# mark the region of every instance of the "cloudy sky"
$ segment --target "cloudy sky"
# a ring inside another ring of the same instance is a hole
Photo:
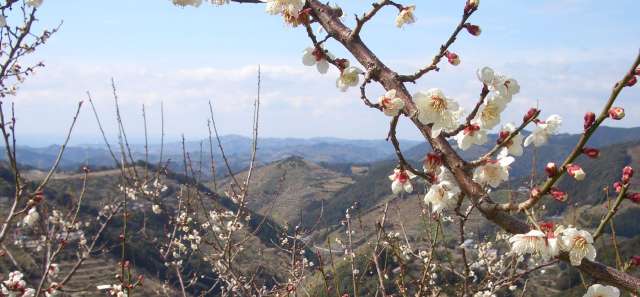
[[[328,136],[363,139],[383,139],[389,122],[381,113],[364,107],[355,88],[343,94],[335,88],[336,70],[320,76],[314,68],[301,65],[301,51],[310,44],[302,28],[289,28],[277,17],[265,14],[263,5],[231,5],[220,7],[209,5],[185,9],[173,6],[170,0],[55,1],[45,0],[40,10],[40,27],[52,27],[64,20],[61,30],[30,59],[45,61],[46,66],[24,84],[14,99],[18,117],[18,132],[24,143],[43,144],[61,141],[78,101],[85,99],[87,90],[91,92],[110,136],[115,133],[113,98],[110,94],[110,78],[115,79],[127,128],[133,139],[140,140],[143,134],[141,107],[146,104],[151,136],[159,135],[160,105],[164,101],[167,136],[177,139],[183,133],[189,140],[205,136],[209,100],[213,101],[221,133],[249,135],[252,99],[256,96],[256,70],[259,63],[263,69],[261,135],[265,137],[305,137]],[[581,128],[581,116],[588,110],[599,111],[613,84],[626,70],[640,47],[640,22],[637,17],[638,0],[601,1],[594,0],[483,0],[480,9],[470,21],[483,27],[480,38],[463,33],[452,49],[460,55],[462,62],[458,67],[443,64],[440,73],[431,73],[410,89],[414,91],[438,86],[470,110],[481,88],[474,74],[478,67],[489,66],[518,80],[522,88],[504,115],[509,120],[518,121],[529,107],[538,105],[546,116],[556,112],[565,118],[564,132],[574,132]],[[363,38],[383,61],[400,73],[408,73],[428,63],[458,22],[465,0],[399,1],[417,5],[417,22],[402,29],[394,27],[395,9],[385,9],[363,30]],[[625,90],[618,103],[627,109],[628,118],[615,126],[640,126],[640,87]],[[75,143],[99,143],[97,126],[87,105],[83,111],[73,139]],[[367,10],[369,0],[338,1],[347,13],[346,21],[353,24],[352,15]],[[419,135],[408,125],[402,125],[399,137],[417,139]],[[335,43],[329,43],[329,50],[339,56],[352,58]],[[370,88],[369,97],[376,97],[383,92],[378,88]]]

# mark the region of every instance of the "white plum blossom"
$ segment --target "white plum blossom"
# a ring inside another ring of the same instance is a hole
[[[547,241],[546,234],[539,230],[534,229],[524,234],[517,234],[513,236],[509,239],[511,246],[511,251],[518,255],[523,255],[527,254],[536,255],[541,255],[545,254],[545,250],[547,247]]]
[[[183,7],[190,6],[198,7],[199,6],[202,4],[202,0],[172,0],[173,4],[179,6]],[[27,0],[29,1],[31,0]]]
[[[491,85],[492,81],[493,83],[495,73],[492,68],[488,67],[483,67],[482,69],[478,69],[477,71],[477,75],[478,79],[486,85]]]
[[[560,248],[564,251],[568,252],[570,257],[570,261],[573,266],[579,266],[581,263],[583,258],[593,261],[596,256],[596,251],[593,245],[593,236],[588,232],[583,230],[579,230],[573,227],[569,227],[561,232],[560,243]]]
[[[43,3],[43,0],[25,0],[26,4],[32,7],[37,8]],[[177,0],[174,0],[174,4],[176,1]]]
[[[595,284],[591,286],[590,286],[587,291],[583,296],[584,297],[619,297],[620,295],[620,291],[617,287],[611,286],[607,286],[599,284]]]
[[[358,86],[357,85],[359,82],[359,75],[363,72],[359,68],[352,66],[348,67],[341,71],[341,76],[336,80],[336,85],[340,90],[340,91],[344,92],[350,87]]]
[[[396,26],[399,28],[406,24],[411,24],[415,22],[415,18],[414,13],[415,9],[415,5],[411,5],[411,6],[404,7],[399,13],[395,21]]]
[[[382,108],[384,114],[392,117],[397,116],[404,107],[404,101],[396,96],[396,89],[388,90],[385,95],[379,98],[379,104]]]
[[[468,149],[473,145],[481,145],[487,143],[487,130],[481,129],[479,125],[475,124],[471,124],[458,133],[455,137],[458,144],[458,147],[464,151]]]
[[[547,143],[550,136],[557,134],[559,128],[562,123],[562,118],[558,115],[552,115],[546,120],[537,122],[537,126],[530,135],[526,138],[524,142],[524,146],[526,147],[532,144],[537,147],[541,146]]]
[[[26,288],[26,283],[23,279],[24,275],[19,271],[10,272],[6,280],[3,281],[1,286],[2,290],[1,292],[5,295],[12,294],[16,292],[20,292]],[[17,296],[19,295],[14,295]]]
[[[162,213],[162,209],[159,204],[154,204],[152,207],[152,212],[157,215]]]
[[[498,187],[501,183],[507,181],[509,178],[509,170],[510,166],[515,160],[513,157],[502,154],[500,154],[497,160],[489,160],[483,165],[476,168],[473,175],[473,180],[483,185],[488,185],[494,188]]]
[[[31,208],[28,212],[26,216],[23,218],[22,223],[26,226],[31,227],[35,225],[40,218],[40,216],[36,208]]]
[[[523,147],[522,145],[523,141],[523,137],[521,133],[517,133],[506,143],[505,143],[501,153],[504,154],[509,154],[513,156],[522,156],[523,152]],[[514,123],[506,123],[502,128],[501,133],[503,133],[505,138],[512,133],[517,129]],[[501,134],[501,138],[503,135]]]
[[[475,118],[481,128],[486,129],[492,129],[500,123],[501,119],[501,113],[505,110],[507,102],[500,96],[493,96],[489,98],[483,103]]]
[[[322,74],[326,74],[329,68],[329,63],[327,57],[333,58],[331,54],[323,49],[319,49],[314,47],[309,47],[304,50],[302,60],[303,64],[307,66],[311,66],[315,65],[318,71]]]
[[[433,213],[438,213],[456,204],[456,199],[461,192],[453,176],[446,167],[442,166],[440,170],[440,173],[437,178],[437,183],[431,186],[424,198],[425,204],[431,204]]]
[[[262,0],[267,3],[266,8],[266,12],[273,15],[279,14],[292,15],[298,15],[304,6],[305,2],[304,0]]]
[[[415,178],[414,174],[406,170],[400,169],[394,169],[394,174],[390,175],[389,178],[392,182],[391,187],[393,193],[397,195],[404,191],[404,192],[409,193],[413,192],[413,187],[411,183],[411,179]]]
[[[433,88],[426,91],[420,91],[413,96],[418,111],[417,118],[424,125],[433,124],[431,133],[432,137],[438,137],[443,130],[448,131],[453,130],[459,125],[459,119],[462,114],[462,111],[459,106],[458,103],[450,99],[446,98],[441,89]]]

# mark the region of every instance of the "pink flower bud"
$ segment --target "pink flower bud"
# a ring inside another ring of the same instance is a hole
[[[590,158],[594,159],[599,157],[600,153],[599,149],[586,147],[582,149],[582,153],[584,154]]]
[[[596,117],[595,113],[591,112],[586,112],[584,118],[584,130],[586,131],[590,129],[593,125],[595,123]]]
[[[620,120],[624,118],[625,114],[625,112],[623,108],[619,107],[614,107],[609,110],[609,117],[615,120]]]
[[[460,64],[460,60],[458,55],[455,53],[447,51],[446,53],[446,57],[447,57],[449,63],[455,66],[459,65]]]
[[[561,202],[565,202],[567,199],[568,198],[568,194],[555,187],[554,187],[550,189],[550,193],[554,199]]]
[[[631,166],[627,166],[623,168],[622,175],[622,183],[624,184],[628,184],[633,176],[634,172],[633,168]]]
[[[557,165],[555,163],[551,162],[549,162],[545,167],[545,171],[549,177],[553,177],[557,175],[558,171]]]
[[[620,193],[622,190],[623,184],[620,182],[615,182],[613,185],[614,189],[616,193]]]
[[[465,22],[464,27],[468,32],[470,34],[474,36],[479,36],[481,33],[481,29],[479,26],[468,23],[466,23]]]
[[[578,181],[582,181],[586,177],[586,173],[584,171],[579,165],[575,164],[568,164],[567,166],[567,170],[568,174]]]
[[[539,110],[535,108],[530,108],[525,115],[523,119],[523,122],[527,122],[534,118],[539,112]]]
[[[541,192],[540,191],[536,186],[535,188],[531,189],[530,195],[532,196],[530,197],[536,197],[540,196]]]
[[[635,203],[640,203],[640,192],[636,193],[633,193],[627,194],[626,198],[630,200]]]
[[[633,76],[632,78],[627,81],[626,85],[627,87],[631,87],[635,85],[637,83],[637,79],[636,76]]]

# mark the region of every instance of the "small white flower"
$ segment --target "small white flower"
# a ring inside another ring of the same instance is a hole
[[[481,69],[477,70],[477,75],[478,79],[486,85],[491,85],[492,81],[493,83],[495,73],[494,72],[492,68],[488,67],[484,67]]]
[[[448,131],[455,129],[458,125],[462,112],[458,104],[454,101],[445,97],[444,93],[439,89],[433,88],[424,92],[423,90],[413,95],[414,101],[418,110],[418,120],[424,125],[433,124],[431,133],[432,137],[438,137],[443,130]]]
[[[415,9],[415,5],[411,5],[411,6],[404,7],[399,13],[395,21],[397,27],[399,28],[406,24],[411,24],[415,22],[415,18],[414,13]]]
[[[404,192],[409,193],[413,192],[413,187],[411,183],[411,179],[415,178],[414,174],[406,170],[394,169],[394,174],[390,175],[389,178],[392,182],[391,187],[393,193],[397,195],[404,191]]]
[[[363,71],[356,67],[352,66],[346,68],[342,71],[340,77],[336,80],[336,85],[343,93],[350,87],[358,86],[357,85],[359,82],[359,75]]]
[[[596,256],[596,251],[593,245],[593,238],[589,232],[571,227],[562,231],[561,234],[560,248],[564,251],[569,252],[570,257],[570,261],[573,266],[579,266],[581,263],[583,258],[593,261]]]
[[[385,95],[379,98],[379,104],[382,108],[385,115],[393,117],[398,115],[404,107],[404,101],[400,98],[396,97],[396,91],[397,90],[393,89],[388,91]]]
[[[157,215],[162,213],[162,210],[160,206],[161,205],[155,204],[152,207],[152,212]]]
[[[545,121],[537,122],[537,126],[530,135],[526,138],[524,142],[524,146],[526,147],[533,143],[537,147],[541,146],[547,143],[550,136],[557,134],[559,128],[562,123],[562,118],[558,115],[552,115]]]
[[[619,289],[613,286],[608,286],[597,284],[593,284],[595,285],[590,286],[587,291],[583,296],[584,297],[619,297],[620,293]]]
[[[174,5],[181,6],[181,7],[192,6],[197,7],[201,5],[202,4],[202,0],[172,0]],[[28,2],[31,1],[35,1],[33,0],[27,0]],[[34,0],[37,1],[38,1],[38,0]],[[39,0],[40,1],[41,3],[41,0]]]
[[[510,164],[514,162],[515,159],[513,157],[500,154],[497,160],[488,160],[486,164],[478,167],[474,170],[473,180],[483,185],[488,185],[494,188],[498,187],[501,183],[509,179],[509,172]]]
[[[438,213],[456,204],[456,199],[461,192],[452,174],[446,167],[442,166],[440,172],[441,172],[438,176],[438,183],[431,186],[424,198],[425,204],[431,204],[433,213]]]
[[[522,144],[523,142],[523,138],[522,134],[518,133],[518,134],[514,135],[509,142],[504,144],[503,150],[502,154],[509,154],[513,156],[522,156],[523,152],[523,148]],[[517,129],[514,123],[508,123],[503,126],[501,133],[508,133],[507,136],[512,133]]]
[[[481,145],[487,143],[487,131],[480,128],[480,126],[475,124],[470,124],[472,125],[466,127],[455,136],[459,148],[463,150],[463,151],[469,149],[473,145]]]
[[[532,230],[524,234],[517,234],[513,236],[509,239],[511,246],[511,250],[518,255],[523,255],[527,254],[536,255],[542,254],[546,246],[546,235],[542,231],[538,230]]]
[[[43,3],[43,0],[25,0],[26,4],[32,7],[37,8]],[[174,4],[175,2],[175,0],[174,0]]]
[[[23,219],[23,224],[29,227],[31,227],[35,225],[40,218],[40,216],[36,209],[37,208],[31,208]]]
[[[475,118],[481,128],[486,129],[492,129],[500,123],[501,119],[501,113],[505,110],[507,102],[500,96],[492,96],[485,101],[482,105]]]
[[[273,15],[279,14],[290,15],[298,15],[304,6],[305,2],[304,0],[262,0],[267,3],[266,8],[266,12]]]
[[[331,54],[323,49],[319,49],[314,47],[309,47],[304,50],[302,60],[303,64],[307,66],[311,66],[315,65],[318,71],[322,74],[326,74],[329,68],[329,63],[327,57],[333,58]]]

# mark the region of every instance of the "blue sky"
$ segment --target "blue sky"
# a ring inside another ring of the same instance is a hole
[[[167,135],[177,138],[182,132],[189,140],[206,136],[207,100],[213,100],[222,133],[250,134],[251,103],[255,95],[256,65],[263,67],[263,111],[261,119],[261,135],[271,137],[303,137],[330,136],[352,138],[383,139],[386,134],[388,118],[362,105],[357,89],[342,94],[335,87],[336,70],[323,75],[301,64],[301,51],[310,44],[303,29],[286,27],[279,17],[266,15],[263,5],[230,5],[221,7],[205,4],[198,8],[173,7],[170,0],[102,1],[71,0],[59,1],[46,0],[40,10],[40,26],[51,27],[64,20],[63,27],[31,59],[44,61],[47,66],[24,84],[15,100],[19,121],[18,132],[30,143],[60,142],[78,100],[84,99],[86,91],[91,91],[110,135],[116,131],[109,78],[115,77],[126,123],[132,137],[139,140],[142,135],[141,104],[147,105],[151,136],[159,135],[159,104],[164,101]],[[529,107],[538,104],[546,116],[556,112],[565,118],[564,132],[574,132],[580,129],[582,116],[586,110],[599,111],[612,85],[625,71],[640,47],[640,23],[635,16],[640,4],[633,0],[607,1],[570,0],[540,1],[510,0],[483,0],[479,10],[470,20],[484,29],[480,38],[463,33],[452,49],[463,59],[459,67],[444,64],[440,73],[432,73],[410,89],[414,91],[438,86],[470,111],[480,89],[474,70],[485,65],[517,79],[522,88],[503,116],[508,120],[518,121]],[[386,8],[364,29],[363,38],[382,60],[401,73],[407,73],[427,63],[458,22],[465,0],[414,1],[403,4],[416,4],[417,22],[402,29],[393,26],[396,10]],[[615,126],[640,126],[640,86],[623,92],[619,104],[627,109],[628,118]],[[73,140],[77,143],[98,142],[97,127],[89,109],[85,107]],[[353,24],[353,14],[365,11],[370,0],[337,1],[347,13],[344,19]],[[416,139],[420,136],[408,125],[402,125],[399,137]],[[335,43],[329,43],[329,50],[341,57],[352,58]],[[373,99],[383,90],[373,87],[368,93]]]

